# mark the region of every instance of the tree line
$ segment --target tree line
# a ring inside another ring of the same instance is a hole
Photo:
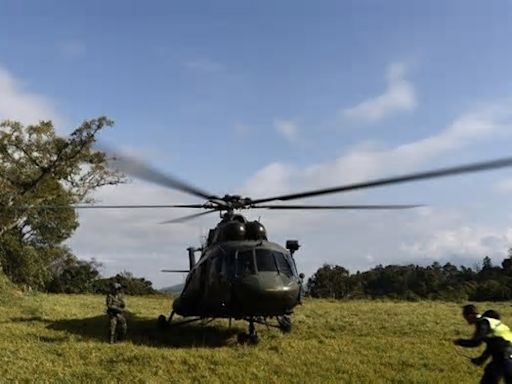
[[[105,294],[111,291],[114,283],[119,283],[123,288],[123,292],[130,295],[139,295],[156,294],[157,292],[152,286],[152,282],[140,277],[135,277],[132,273],[125,271],[108,278],[102,277],[99,271],[102,265],[94,259],[90,261],[80,260],[75,257],[71,257],[61,260],[52,266],[52,278],[49,280],[45,290],[51,293],[62,293],[75,294],[82,293]]]
[[[436,300],[442,300],[503,301],[512,299],[512,248],[509,248],[507,257],[502,261],[501,266],[493,266],[490,258],[486,256],[478,267],[471,268],[463,266],[458,267],[450,263],[442,265],[437,261],[428,266],[412,265],[391,265],[385,266],[379,265],[367,271],[352,274],[342,266],[324,264],[307,282],[307,292],[309,296],[319,298],[345,299],[368,298],[381,298],[415,300],[425,299]]]

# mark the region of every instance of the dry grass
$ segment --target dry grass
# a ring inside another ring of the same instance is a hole
[[[480,351],[459,350],[450,343],[455,337],[471,335],[472,329],[462,322],[459,304],[431,302],[406,303],[401,302],[309,300],[295,312],[293,333],[285,334],[259,326],[260,344],[256,346],[241,346],[236,343],[236,333],[245,329],[245,322],[235,322],[230,330],[227,321],[220,320],[203,327],[199,325],[160,331],[156,328],[156,317],[170,307],[166,297],[128,297],[130,315],[128,341],[114,345],[106,344],[106,321],[103,297],[88,295],[55,295],[33,294],[24,296],[12,295],[0,302],[0,382],[88,383],[92,382],[169,383],[254,383],[476,383],[482,368],[473,367],[462,354],[476,356]],[[494,308],[502,312],[505,322],[512,324],[512,310],[508,304],[481,304],[481,308]]]

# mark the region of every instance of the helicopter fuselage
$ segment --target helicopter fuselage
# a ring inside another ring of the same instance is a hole
[[[173,311],[182,316],[218,317],[231,318],[243,318],[257,316],[280,316],[292,313],[294,308],[299,302],[302,287],[302,283],[297,271],[293,257],[287,249],[275,243],[265,240],[236,240],[219,242],[204,249],[199,260],[191,269],[181,295],[173,302]]]

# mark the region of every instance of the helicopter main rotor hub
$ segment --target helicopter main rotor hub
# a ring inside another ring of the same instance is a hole
[[[213,205],[209,205],[208,208],[231,211],[239,209],[243,209],[251,207],[252,203],[252,199],[246,197],[242,197],[239,195],[231,195],[227,194],[221,198],[213,198],[208,201]]]

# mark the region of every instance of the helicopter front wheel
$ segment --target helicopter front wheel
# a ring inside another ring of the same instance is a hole
[[[240,344],[244,344],[255,345],[259,343],[259,337],[257,333],[255,332],[252,334],[242,332],[237,335],[237,342]]]
[[[239,344],[245,344],[245,343],[249,344],[254,345],[258,344],[259,340],[259,337],[255,329],[254,323],[254,319],[250,318],[249,320],[248,318],[249,324],[249,328],[248,333],[242,332],[244,333],[239,333],[237,337],[237,340]]]
[[[237,342],[240,344],[245,344],[247,342],[248,338],[248,334],[244,332],[242,332],[237,335]]]
[[[279,326],[279,328],[283,333],[287,333],[291,332],[292,328],[292,322],[290,317],[285,315],[283,316],[276,316],[277,321]]]
[[[158,325],[160,329],[164,329],[168,327],[169,325],[169,324],[165,315],[161,314],[158,318]]]

